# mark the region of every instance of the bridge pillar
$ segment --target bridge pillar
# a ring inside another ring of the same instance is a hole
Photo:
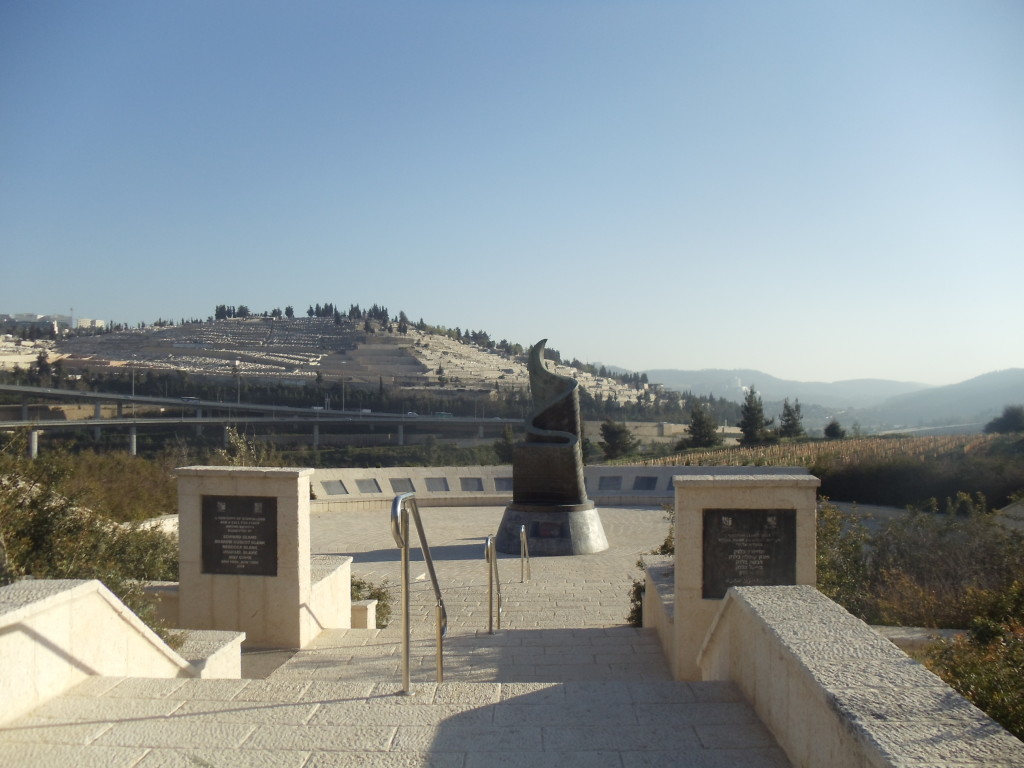
[[[29,416],[28,405],[27,401],[23,401],[21,405],[21,421],[29,421]]]
[[[319,425],[314,423],[313,428],[313,448],[316,449],[319,447]]]
[[[404,425],[399,424],[397,430],[397,446],[404,446]]]
[[[32,459],[36,459],[38,455],[38,444],[39,430],[30,430],[28,438],[29,442],[28,444],[29,458]]]
[[[226,450],[229,446],[229,427],[226,423],[223,429],[223,446]]]
[[[130,455],[135,456],[137,455],[137,429],[134,425],[130,427],[129,436],[129,451]]]
[[[116,414],[117,418],[123,418],[123,402],[119,401],[116,407]]]
[[[478,438],[483,438],[484,436],[484,427],[483,423],[482,423],[478,425]]]
[[[94,406],[94,418],[99,421],[102,417],[102,405],[100,401],[97,401]],[[94,439],[98,442],[101,438],[101,428],[97,425],[94,429]]]

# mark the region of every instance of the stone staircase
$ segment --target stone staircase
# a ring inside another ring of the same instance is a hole
[[[521,584],[518,559],[500,560],[504,611],[501,629],[489,634],[483,538],[499,524],[501,508],[422,509],[448,611],[450,632],[444,646],[444,682],[436,682],[432,592],[426,581],[415,581],[412,593],[411,694],[401,693],[401,622],[397,616],[385,630],[329,630],[300,652],[249,650],[243,657],[243,680],[93,678],[0,729],[0,765],[23,766],[289,766],[309,768],[316,766],[516,766],[545,767],[737,766],[781,768],[790,762],[734,686],[727,683],[686,683],[673,681],[653,632],[623,625],[628,589],[637,557],[661,542],[666,526],[661,509],[603,509],[603,523],[612,549],[592,556],[533,558],[531,581]],[[398,581],[397,555],[383,513],[348,513],[315,516],[311,523],[315,551],[354,555],[353,573],[367,579]]]

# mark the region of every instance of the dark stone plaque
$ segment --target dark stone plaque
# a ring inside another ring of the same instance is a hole
[[[210,574],[277,576],[277,499],[272,497],[226,496],[204,496],[202,498],[202,572]]]
[[[707,599],[721,599],[731,586],[766,586],[793,585],[796,581],[796,509],[703,509],[703,583],[702,598]]]

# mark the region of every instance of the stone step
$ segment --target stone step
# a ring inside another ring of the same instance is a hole
[[[777,768],[790,765],[781,750],[731,683],[593,681],[554,683],[522,682],[453,682],[416,684],[411,696],[402,695],[396,683],[279,679],[255,680],[160,680],[93,678],[0,731],[0,765],[15,765],[136,766],[191,765],[256,766],[458,766],[462,768],[502,765],[553,767],[646,765],[743,766]]]
[[[516,629],[488,631],[463,629],[453,630],[443,645],[443,676],[445,681],[506,683],[521,682],[618,681],[670,681],[671,675],[656,635],[649,629],[619,626],[602,628]],[[385,630],[330,630],[324,632],[309,646],[282,659],[282,665],[267,674],[274,679],[313,679],[357,682],[361,680],[400,680],[402,663],[400,629],[394,623]],[[430,624],[424,623],[417,627],[410,646],[410,677],[415,682],[437,682],[436,640]]]

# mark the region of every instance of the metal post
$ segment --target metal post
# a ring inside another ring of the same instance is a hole
[[[530,563],[526,530],[526,526],[522,525],[520,529],[521,559],[521,583],[525,583],[530,580],[531,576],[530,569]]]
[[[135,425],[130,426],[129,439],[129,453],[133,456],[137,455],[137,429]]]
[[[410,604],[409,581],[409,519],[411,514],[415,523],[420,541],[421,550],[434,591],[436,600],[437,678],[440,683],[443,679],[443,639],[447,633],[447,614],[420,516],[413,493],[406,493],[395,497],[391,511],[391,523],[392,535],[401,552],[402,624],[403,641],[402,645],[403,695],[410,695]]]
[[[405,695],[410,695],[410,606],[409,577],[409,558],[408,513],[403,505],[400,524],[400,531],[403,544],[401,548],[401,577],[402,599],[402,669],[403,691]]]
[[[488,634],[494,634],[494,623],[493,618],[494,612],[493,607],[493,598],[494,594],[493,579],[492,553],[493,549],[493,537],[488,535],[485,545],[485,558],[487,563],[488,577]]]
[[[437,682],[443,682],[443,628],[444,624],[443,611],[443,605],[439,601],[436,606],[435,615],[436,639],[436,656],[437,678]]]
[[[496,543],[494,536],[488,536],[485,545],[485,558],[488,564],[488,634],[494,634],[495,594],[497,605],[497,628],[501,630],[501,622],[502,604],[500,582],[500,577],[498,571]]]

